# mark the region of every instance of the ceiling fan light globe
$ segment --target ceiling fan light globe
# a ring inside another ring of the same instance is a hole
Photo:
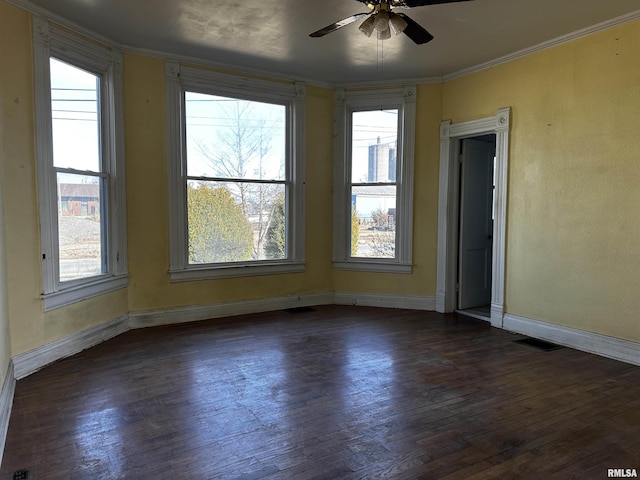
[[[373,15],[367,18],[359,27],[359,29],[365,36],[370,37],[372,33],[374,30],[374,23],[375,19]]]
[[[380,10],[375,17],[374,24],[374,28],[379,32],[383,31],[388,30],[389,26],[389,16],[388,12],[384,10]]]
[[[379,31],[377,32],[377,36],[378,40],[386,40],[390,38],[391,38],[391,31],[388,27],[386,30]]]
[[[402,17],[396,14],[392,13],[391,12],[389,20],[389,26],[392,32],[396,35],[400,34],[407,28],[408,24]]]

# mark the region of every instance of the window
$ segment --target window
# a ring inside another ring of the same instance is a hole
[[[353,92],[337,91],[335,105],[337,133],[335,147],[336,165],[334,216],[335,220],[334,263],[338,268],[361,270],[407,273],[411,272],[412,207],[414,126],[415,118],[415,88],[408,87],[403,89],[370,90]]]
[[[123,147],[121,128],[121,59],[119,53],[59,29],[42,19],[35,19],[34,24],[34,39],[37,133],[37,158],[43,276],[43,295],[46,311],[126,286],[126,236],[125,229]]]
[[[171,277],[174,281],[303,271],[303,233],[302,146],[304,106],[304,85],[274,82],[236,77],[167,62],[168,102],[171,106],[168,113],[171,213]]]

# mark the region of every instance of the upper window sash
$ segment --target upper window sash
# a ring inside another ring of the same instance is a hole
[[[334,97],[335,130],[334,135],[334,266],[343,269],[379,272],[410,273],[412,269],[413,203],[413,166],[415,135],[415,113],[416,91],[415,85],[398,88],[377,89],[354,91],[337,90]],[[396,182],[375,183],[382,185],[396,185],[396,233],[395,258],[357,257],[351,255],[351,187],[359,183],[352,181],[352,160],[351,156],[353,112],[382,109],[398,109]]]
[[[172,281],[188,281],[201,279],[297,272],[304,271],[304,122],[306,86],[302,83],[281,82],[236,76],[199,68],[183,66],[173,61],[166,61],[167,108],[167,145],[169,174],[170,224],[170,275]],[[286,106],[286,129],[285,138],[286,159],[285,164],[286,174],[283,182],[286,186],[287,222],[287,258],[280,260],[255,260],[228,263],[188,264],[187,184],[187,161],[185,139],[185,111],[184,96],[186,91],[202,93],[244,100],[278,104]]]
[[[120,51],[83,38],[49,23],[44,17],[33,17],[35,103],[36,115],[36,151],[40,217],[44,307],[46,311],[124,287],[127,283],[126,221],[124,170],[124,146],[122,92],[122,60]],[[100,78],[99,99],[99,120],[101,128],[98,134],[100,146],[100,171],[77,171],[53,166],[53,142],[50,63],[52,57],[95,75]],[[104,229],[106,253],[106,273],[68,281],[60,281],[60,264],[58,238],[57,172],[64,173],[98,175],[103,183],[104,209],[107,217],[104,221]]]

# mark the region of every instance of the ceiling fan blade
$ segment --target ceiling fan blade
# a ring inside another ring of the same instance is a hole
[[[366,12],[362,13],[356,14],[334,23],[323,28],[317,31],[310,34],[309,37],[321,37],[326,35],[341,28],[350,24],[362,18],[371,14],[371,12]]]
[[[474,1],[472,0],[401,0],[400,3],[404,6],[411,8],[416,7],[433,5],[440,4],[452,3],[464,1]]]
[[[430,42],[434,38],[429,32],[416,22],[406,15],[402,13],[396,13],[396,15],[401,16],[408,24],[403,33],[407,35],[411,40],[417,44],[424,44]]]

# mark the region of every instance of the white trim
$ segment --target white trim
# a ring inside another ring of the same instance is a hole
[[[305,271],[305,266],[304,262],[290,262],[286,263],[280,262],[269,263],[268,261],[264,264],[247,265],[243,263],[239,265],[228,264],[216,266],[215,268],[205,267],[201,268],[195,267],[191,267],[187,269],[170,271],[170,282],[182,282],[195,281],[216,278],[214,279],[254,276],[273,275],[293,273],[301,273]]]
[[[32,21],[34,69],[34,94],[36,159],[37,165],[36,171],[40,227],[40,245],[42,256],[42,290],[46,293],[54,292],[58,276],[58,263],[55,259],[57,227],[57,215],[56,202],[49,201],[53,197],[51,177],[52,140],[51,109],[50,75],[49,60],[49,49],[50,37],[48,21],[44,18],[34,17]]]
[[[386,262],[381,259],[371,259],[367,258],[363,259],[359,258],[355,258],[348,261],[334,261],[333,264],[334,268],[343,270],[387,273],[412,274],[412,264],[405,264],[392,261]]]
[[[16,381],[14,373],[14,365],[11,360],[9,363],[0,395],[0,465],[2,461],[7,436],[15,389]]]
[[[387,308],[410,309],[415,310],[434,311],[435,307],[435,298],[431,296],[420,296],[389,294],[383,294],[341,291],[334,294],[334,304],[339,305],[344,305],[365,306]]]
[[[183,138],[181,131],[181,120],[183,116],[183,102],[181,101],[180,70],[179,63],[167,60],[165,64],[166,126],[166,146],[168,159],[167,170],[169,182],[168,189],[169,211],[169,225],[170,243],[169,258],[170,272],[178,265],[181,271],[184,265],[183,252],[187,252],[186,205],[186,183],[181,176],[177,179],[173,179],[177,172],[181,172],[187,168],[182,166]]]
[[[503,322],[505,277],[507,189],[509,146],[510,107],[499,109],[495,116],[452,125],[450,120],[442,122],[441,126],[438,225],[437,285],[436,294],[436,311],[443,313],[455,311],[456,305],[456,291],[457,269],[459,201],[459,163],[457,154],[460,140],[467,137],[492,133],[496,135],[496,174],[495,197],[495,214],[493,235],[491,317],[491,325],[501,327]]]
[[[205,320],[209,319],[273,311],[296,307],[320,305],[328,305],[333,303],[333,292],[326,293],[293,295],[279,297],[223,302],[215,304],[201,305],[195,305],[154,310],[131,312],[129,316],[129,325],[132,329]]]
[[[128,322],[128,315],[123,315],[87,329],[77,332],[13,357],[13,361],[15,372],[15,378],[19,380],[37,371],[43,367],[55,361],[75,354],[125,332],[129,329]]]
[[[640,365],[640,343],[550,323],[510,314],[505,314],[504,319],[503,329],[577,349],[582,351],[599,355],[632,364]]]
[[[85,300],[94,297],[115,291],[127,287],[128,283],[128,275],[123,275],[119,276],[100,277],[100,278],[55,292],[40,296],[44,301],[44,312],[48,311]]]

